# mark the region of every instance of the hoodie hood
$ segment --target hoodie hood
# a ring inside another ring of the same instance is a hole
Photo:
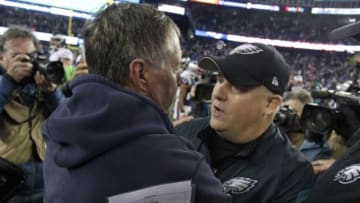
[[[84,164],[102,153],[122,145],[126,145],[143,136],[154,134],[173,134],[173,127],[166,114],[153,102],[149,99],[130,90],[119,86],[111,82],[100,76],[90,74],[75,79],[71,85],[72,96],[64,100],[43,124],[42,129],[47,145],[47,155],[53,157],[55,162],[59,167],[68,168],[72,168]]]

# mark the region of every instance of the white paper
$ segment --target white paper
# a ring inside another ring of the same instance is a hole
[[[187,181],[165,184],[154,186],[149,187],[133,191],[112,196],[108,198],[109,203],[191,203],[191,197],[192,191],[191,180],[187,180]]]

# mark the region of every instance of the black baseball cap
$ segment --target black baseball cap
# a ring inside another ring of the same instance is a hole
[[[208,70],[222,73],[225,78],[233,85],[241,87],[248,88],[263,85],[273,93],[281,95],[285,92],[289,79],[289,67],[282,55],[273,47],[265,44],[251,43],[253,44],[243,44],[235,48],[227,55],[220,57],[208,56],[200,58],[198,62],[198,67]]]
[[[360,21],[353,23],[342,26],[333,30],[329,33],[329,38],[333,40],[339,40],[349,38],[353,38],[357,40],[360,40]]]

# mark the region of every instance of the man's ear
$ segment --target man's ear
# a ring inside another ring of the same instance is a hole
[[[4,57],[3,54],[4,56],[3,52],[0,52],[0,65],[2,62]]]
[[[138,58],[131,61],[131,63],[129,65],[129,83],[128,85],[132,88],[138,91],[144,92],[145,93],[148,91],[147,88],[145,73],[146,69],[145,68],[146,64],[144,60],[142,59],[138,59]]]
[[[273,95],[269,97],[267,107],[266,105],[265,115],[274,115],[272,114],[276,113],[282,102],[282,97],[279,95]]]
[[[0,52],[0,66],[4,66],[2,67],[5,68],[4,65],[5,67],[4,62],[5,64],[4,59],[4,53],[2,52]]]

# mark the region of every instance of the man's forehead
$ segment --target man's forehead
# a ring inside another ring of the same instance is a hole
[[[36,49],[34,42],[30,39],[24,38],[13,38],[15,39],[10,39],[5,42],[4,45],[4,51],[7,52],[14,54],[18,53],[18,54],[26,52],[30,53],[35,51]]]
[[[4,44],[4,47],[11,48],[15,48],[20,47],[27,46],[31,45],[35,47],[35,45],[33,41],[31,40],[33,39],[25,38],[9,38],[11,39],[6,40]]]
[[[174,33],[172,34],[170,39],[171,43],[168,43],[168,46],[171,46],[172,43],[172,47],[168,47],[169,49],[173,51],[174,55],[175,58],[176,56],[176,62],[177,64],[181,64],[182,51],[181,49],[180,40],[178,36],[177,37],[176,33]]]

